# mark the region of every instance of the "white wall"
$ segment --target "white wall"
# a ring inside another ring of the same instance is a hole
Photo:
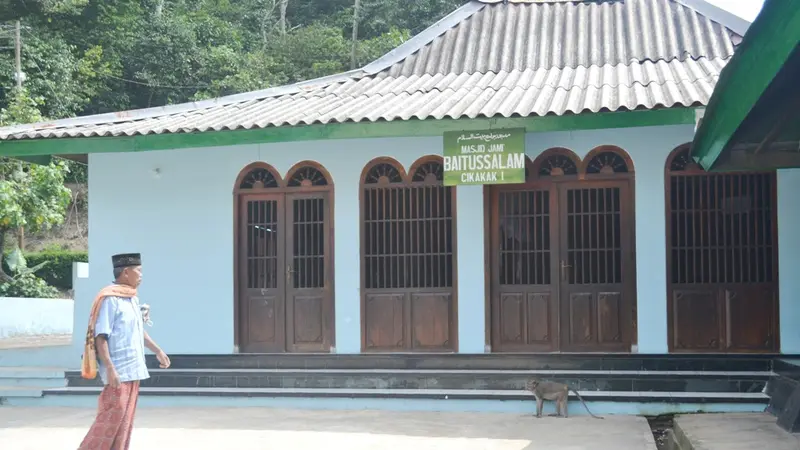
[[[73,330],[73,309],[74,303],[72,299],[11,298],[7,297],[0,297],[0,339],[29,336],[64,334],[71,334]]]
[[[233,184],[242,167],[259,160],[273,165],[284,177],[289,167],[302,160],[316,160],[330,172],[335,186],[335,253],[336,343],[338,353],[360,352],[359,248],[358,185],[363,166],[375,157],[393,156],[407,168],[419,157],[442,152],[442,137],[319,141],[133,153],[89,155],[90,192],[89,219],[90,278],[81,282],[76,293],[76,329],[84,330],[91,297],[111,279],[110,255],[120,252],[142,252],[144,263],[144,281],[140,293],[143,301],[151,304],[155,326],[149,332],[169,353],[233,353]],[[660,353],[667,351],[664,197],[664,164],[669,151],[692,139],[693,126],[676,126],[527,134],[526,145],[531,159],[550,147],[568,147],[582,157],[597,145],[618,145],[630,153],[636,170],[636,225],[639,340],[639,352]],[[459,351],[467,353],[483,353],[485,341],[485,309],[483,203],[481,187],[458,187]]]
[[[800,235],[797,231],[800,226],[800,203],[797,196],[800,191],[800,169],[778,170],[777,182],[778,186],[778,227],[779,289],[780,331],[781,353],[796,354],[800,353],[800,277],[796,276],[795,270],[800,266]]]

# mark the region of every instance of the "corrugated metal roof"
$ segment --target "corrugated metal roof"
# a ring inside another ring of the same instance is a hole
[[[202,102],[63,120],[50,123],[0,128],[0,139],[115,136],[245,129],[304,124],[504,116],[523,116],[642,109],[661,107],[705,105],[740,36],[727,27],[674,0],[577,1],[541,0],[517,0],[507,4],[484,0],[474,0],[364,69],[308,82]]]
[[[624,2],[580,3],[555,3],[493,4],[453,27],[414,54],[390,69],[391,76],[430,73],[492,72],[546,68],[582,67],[628,64],[634,61],[685,60],[699,57],[726,58],[732,56],[734,47],[729,30],[681,4],[667,0],[629,0]]]

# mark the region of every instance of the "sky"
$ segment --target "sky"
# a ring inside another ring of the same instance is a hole
[[[706,0],[709,2],[751,22],[755,19],[760,10],[764,0]]]

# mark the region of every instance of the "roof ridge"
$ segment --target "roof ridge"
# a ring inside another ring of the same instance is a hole
[[[700,14],[734,32],[740,36],[744,36],[746,32],[751,24],[748,20],[742,18],[732,13],[705,0],[670,0],[675,2],[691,9]]]
[[[706,17],[733,31],[741,36],[746,32],[751,22],[705,0],[671,0],[693,10],[701,15]],[[625,0],[475,0],[481,3],[491,5],[507,1],[508,3],[517,4],[578,3],[597,3],[619,1]]]

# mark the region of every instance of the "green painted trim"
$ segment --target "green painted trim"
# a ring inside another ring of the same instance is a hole
[[[742,123],[796,47],[800,38],[800,10],[794,1],[780,0],[766,0],[761,12],[744,37],[738,50],[721,74],[694,140],[692,154],[704,169],[711,170],[722,153],[732,145],[731,140]]]
[[[352,123],[287,127],[274,127],[252,130],[165,134],[125,137],[59,138],[0,141],[0,156],[79,154],[161,150],[317,140],[397,137],[441,136],[447,131],[466,131],[499,128],[525,128],[527,132],[539,132],[619,128],[687,124],[694,124],[694,108],[671,108],[656,110],[616,112],[556,116],[517,118],[417,120],[365,123]]]

